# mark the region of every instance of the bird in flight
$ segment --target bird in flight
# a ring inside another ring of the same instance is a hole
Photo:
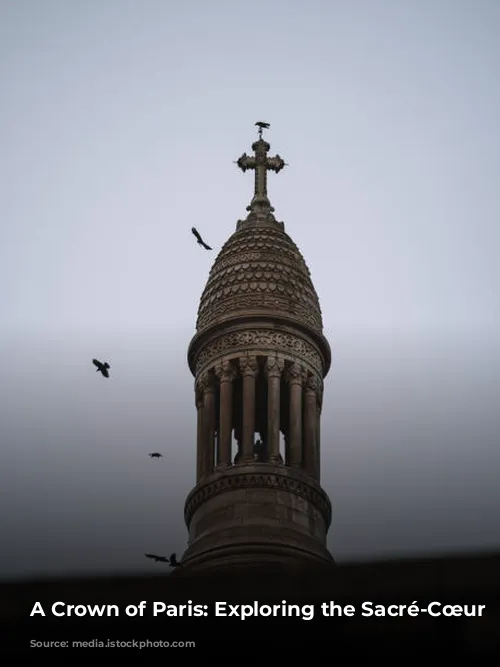
[[[257,126],[262,130],[263,129],[269,129],[270,125],[270,123],[259,121],[254,124]]]
[[[201,246],[207,250],[212,250],[212,248],[205,243],[202,238],[198,231],[193,227],[191,231],[197,239],[197,243]]]
[[[181,564],[177,561],[176,554],[177,553],[172,553],[169,559],[169,563],[170,567],[176,567],[180,565]]]
[[[150,453],[149,456],[151,458],[155,458],[159,460],[159,459],[163,457],[163,455],[162,454],[157,452],[152,452],[154,453]]]
[[[168,563],[169,561],[166,557],[160,556],[153,554],[145,553],[145,556],[150,559],[152,559],[156,562],[163,562]]]
[[[93,359],[92,362],[97,368],[96,372],[101,372],[104,378],[109,378],[109,374],[108,370],[111,366],[106,362],[103,363],[96,359]]]
[[[167,563],[172,567],[176,567],[180,565],[180,564],[177,560],[175,553],[171,554],[170,559],[163,556],[159,556],[154,554],[150,554],[146,553],[145,556],[148,558],[152,559],[156,562],[160,562]]]

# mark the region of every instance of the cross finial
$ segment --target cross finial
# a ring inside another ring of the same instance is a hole
[[[271,170],[278,173],[286,164],[280,156],[268,157],[267,154],[271,145],[261,138],[263,130],[269,128],[271,124],[260,121],[254,124],[259,127],[259,140],[252,145],[255,155],[250,157],[245,153],[235,162],[244,173],[248,169],[255,170],[255,182],[253,199],[247,209],[250,212],[247,218],[247,222],[262,223],[276,223],[273,213],[274,209],[271,204],[267,195],[267,171]]]

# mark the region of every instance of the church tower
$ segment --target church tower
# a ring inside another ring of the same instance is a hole
[[[306,567],[333,566],[333,560],[325,545],[331,518],[331,502],[320,484],[320,434],[323,382],[331,363],[330,347],[323,333],[320,305],[305,262],[295,243],[285,232],[284,223],[276,221],[267,192],[267,171],[280,172],[286,164],[280,156],[268,157],[270,146],[262,137],[262,126],[253,147],[254,156],[242,155],[236,163],[242,171],[253,170],[255,175],[254,194],[245,220],[241,220],[215,260],[199,304],[196,332],[188,349],[188,364],[195,378],[195,399],[197,414],[197,460],[196,483],[185,502],[185,519],[189,532],[188,547],[182,559],[184,573],[213,573],[279,566]]]

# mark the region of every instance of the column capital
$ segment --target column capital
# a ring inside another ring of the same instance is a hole
[[[265,370],[268,378],[271,377],[280,377],[283,372],[285,365],[284,360],[277,357],[267,357],[265,365]]]
[[[239,365],[240,371],[243,376],[254,376],[258,373],[259,367],[258,362],[256,356],[246,356],[239,358]]]
[[[215,390],[215,375],[213,370],[210,370],[203,373],[199,378],[200,384],[204,393],[213,393]]]
[[[304,371],[302,366],[298,363],[293,363],[288,367],[285,378],[287,382],[291,385],[298,385],[302,386],[304,379]]]
[[[308,376],[306,380],[306,392],[311,393],[317,393],[317,392],[320,387],[320,382],[318,377],[314,374],[308,374]]]
[[[215,372],[221,383],[226,382],[231,382],[235,379],[236,375],[236,371],[233,362],[230,360],[224,360],[216,367]]]

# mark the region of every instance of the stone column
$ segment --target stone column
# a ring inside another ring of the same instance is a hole
[[[205,475],[209,474],[214,469],[214,450],[215,428],[215,379],[213,371],[209,371],[204,375],[202,380],[203,384],[204,403],[203,412],[203,469]]]
[[[204,463],[204,452],[203,429],[203,414],[204,398],[203,389],[198,382],[195,386],[195,396],[197,412],[197,456],[197,469],[196,482],[198,483],[202,477],[206,474],[203,467]]]
[[[287,377],[289,384],[289,437],[290,441],[289,452],[289,459],[286,464],[295,467],[300,467],[302,462],[302,401],[303,369],[299,364],[295,363],[288,369]]]
[[[321,382],[317,392],[316,413],[316,478],[319,484],[321,480],[321,418],[322,404],[323,390]]]
[[[307,473],[314,477],[316,476],[316,458],[317,454],[316,443],[316,425],[317,421],[316,406],[316,396],[318,385],[318,378],[314,375],[310,375],[307,379],[305,389],[304,412],[304,439],[303,462],[303,467]]]
[[[267,447],[269,462],[279,462],[280,426],[280,386],[284,362],[276,357],[268,357],[266,364],[266,370],[268,382],[268,413],[267,436]]]
[[[224,361],[217,370],[217,374],[220,382],[220,404],[219,425],[217,455],[217,468],[223,468],[231,465],[232,424],[233,408],[233,380],[235,375],[232,363],[229,361]]]
[[[255,356],[248,356],[239,359],[239,365],[243,380],[242,405],[242,437],[241,456],[240,463],[253,461],[253,454],[255,430],[255,386],[258,369],[258,364]]]

